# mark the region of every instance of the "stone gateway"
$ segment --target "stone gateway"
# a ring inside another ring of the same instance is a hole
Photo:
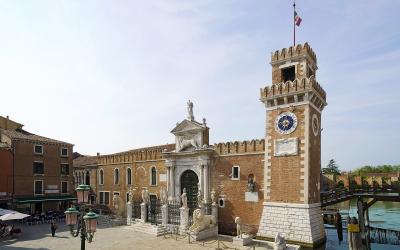
[[[194,221],[203,216],[210,216],[203,213],[212,207],[217,225],[215,229],[221,233],[236,234],[236,225],[233,218],[239,217],[243,226],[259,238],[273,240],[278,233],[288,241],[308,245],[316,245],[325,241],[325,236],[320,208],[321,114],[326,104],[326,93],[316,80],[317,62],[316,56],[309,45],[307,43],[277,51],[271,54],[272,76],[272,85],[260,90],[260,99],[266,108],[265,138],[248,141],[238,141],[210,144],[209,129],[204,118],[199,122],[195,120],[193,109],[195,105],[189,100],[187,104],[187,116],[171,130],[175,143],[138,149],[107,155],[98,154],[95,168],[85,169],[75,169],[77,175],[83,171],[91,174],[89,180],[93,189],[92,202],[112,207],[112,197],[115,192],[124,200],[120,205],[126,204],[129,199],[134,215],[136,210],[135,204],[146,203],[154,199],[176,203],[182,214],[192,216]],[[187,225],[181,221],[181,228],[186,229]],[[141,211],[142,216],[146,217],[145,211]],[[169,222],[165,219],[164,224]]]

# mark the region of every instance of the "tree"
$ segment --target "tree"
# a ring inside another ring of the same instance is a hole
[[[341,173],[338,166],[335,161],[334,159],[331,159],[326,167],[322,168],[322,174],[333,174],[334,176],[338,175],[342,174]]]

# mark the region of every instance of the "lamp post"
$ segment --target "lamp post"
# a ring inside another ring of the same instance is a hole
[[[70,232],[73,237],[77,237],[80,233],[81,243],[81,250],[85,250],[85,241],[86,239],[89,243],[92,242],[92,239],[96,230],[97,223],[97,219],[98,215],[90,210],[85,216],[85,205],[88,201],[88,198],[90,189],[90,185],[80,185],[76,188],[77,194],[78,202],[81,206],[79,211],[74,207],[69,208],[65,211],[66,219],[66,223],[70,228]],[[74,225],[78,225],[76,231],[74,231]]]

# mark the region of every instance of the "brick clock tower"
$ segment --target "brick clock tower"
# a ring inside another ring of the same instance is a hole
[[[321,214],[320,199],[321,140],[321,115],[323,108],[327,105],[325,92],[316,80],[317,60],[315,54],[309,45],[305,44],[283,49],[271,54],[272,76],[272,85],[261,89],[261,100],[266,106],[266,133],[264,177],[264,187],[265,197],[258,235],[272,240],[279,232],[290,242],[313,246],[323,243],[326,238]]]

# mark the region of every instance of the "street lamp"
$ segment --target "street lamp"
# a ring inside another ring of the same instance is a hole
[[[92,242],[92,239],[96,230],[97,223],[97,219],[98,215],[94,212],[90,211],[84,215],[85,211],[85,203],[87,203],[90,189],[90,186],[86,185],[79,185],[76,189],[77,192],[78,202],[81,206],[79,211],[74,207],[69,208],[65,211],[66,219],[66,223],[70,228],[70,232],[73,237],[77,237],[80,232],[81,238],[81,250],[85,250],[85,241],[86,239],[89,243]],[[77,225],[77,229],[74,233],[74,225]]]

